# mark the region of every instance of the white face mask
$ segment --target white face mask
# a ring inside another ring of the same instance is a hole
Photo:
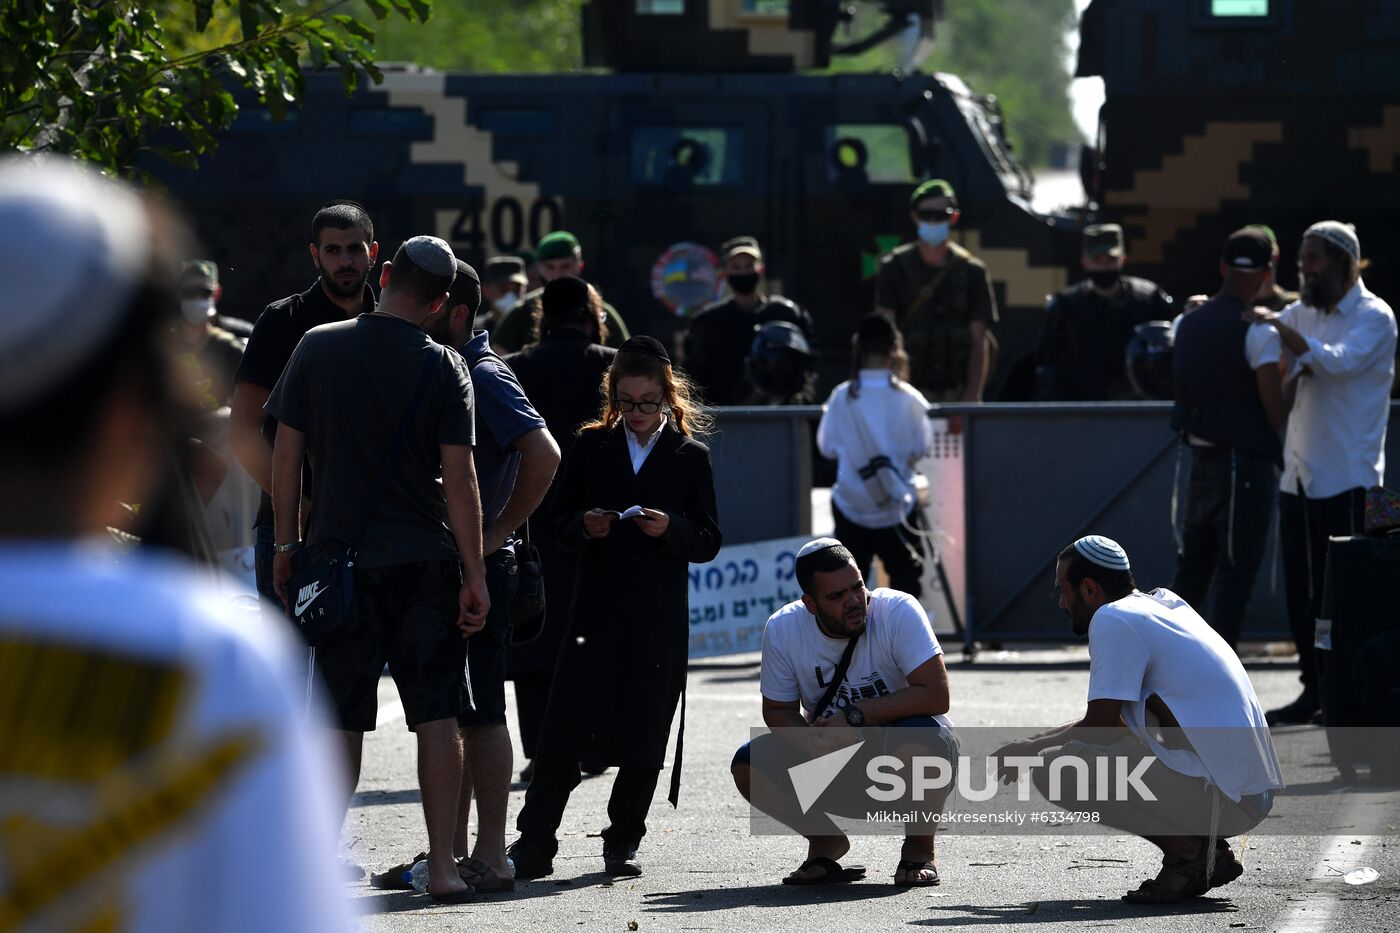
[[[183,299],[181,303],[182,314],[186,321],[193,325],[203,325],[216,315],[214,298],[209,298],[195,298]]]
[[[492,302],[492,306],[499,312],[503,314],[512,309],[520,301],[520,296],[513,292],[508,292],[503,295]]]

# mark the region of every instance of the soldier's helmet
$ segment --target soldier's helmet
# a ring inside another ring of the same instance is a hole
[[[785,321],[770,321],[757,327],[746,362],[746,372],[751,383],[762,393],[773,398],[788,398],[801,391],[815,371],[816,361],[806,337],[798,327]]]
[[[1173,399],[1172,370],[1173,336],[1170,321],[1149,321],[1136,326],[1125,352],[1125,362],[1128,378],[1136,394],[1144,400],[1169,400]]]

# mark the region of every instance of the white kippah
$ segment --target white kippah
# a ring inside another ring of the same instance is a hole
[[[404,250],[415,265],[429,273],[446,278],[454,277],[456,270],[456,259],[450,247],[445,241],[434,236],[421,235],[410,238],[404,244]]]
[[[90,358],[117,327],[135,289],[146,274],[150,249],[150,230],[144,205],[135,191],[67,158],[14,155],[0,159],[0,280],[6,284],[0,291],[0,410],[10,411],[62,383]]]
[[[1088,561],[1106,569],[1118,571],[1126,571],[1130,569],[1129,559],[1123,548],[1115,541],[1099,535],[1089,535],[1076,540],[1073,545],[1076,551]]]
[[[1315,237],[1325,240],[1345,252],[1354,260],[1361,260],[1361,251],[1358,238],[1352,225],[1333,220],[1315,223],[1305,231],[1304,238]]]
[[[803,545],[797,553],[797,558],[801,558],[813,553],[830,548],[843,546],[840,541],[832,537],[822,537],[811,541]]]

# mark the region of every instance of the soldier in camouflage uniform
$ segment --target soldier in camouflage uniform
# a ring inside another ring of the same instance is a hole
[[[217,325],[217,302],[221,292],[216,264],[207,260],[191,260],[184,265],[180,281],[182,316],[185,323],[180,329],[182,349],[179,359],[203,409],[213,412],[230,404],[237,370],[242,359],[245,340]]]
[[[1136,398],[1126,375],[1125,351],[1137,325],[1154,320],[1170,321],[1174,317],[1171,298],[1152,281],[1122,274],[1126,258],[1122,228],[1115,223],[1085,227],[1081,265],[1089,277],[1054,296],[1047,305],[1040,333],[1037,358],[1038,399],[1050,401],[1090,401],[1127,400]]]
[[[936,179],[922,183],[912,194],[909,203],[911,219],[918,229],[918,240],[896,248],[881,259],[876,285],[876,309],[894,319],[904,335],[909,361],[909,381],[930,401],[981,401],[991,366],[992,328],[999,315],[985,264],[948,237],[960,217],[955,193],[950,183]]]

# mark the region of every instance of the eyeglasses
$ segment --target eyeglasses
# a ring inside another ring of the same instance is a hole
[[[922,221],[933,221],[950,218],[956,213],[956,209],[950,207],[939,209],[923,209],[915,211],[915,216]]]
[[[615,397],[611,400],[620,412],[640,411],[645,414],[653,414],[658,412],[662,406],[662,402],[656,401],[636,401],[626,400]]]

